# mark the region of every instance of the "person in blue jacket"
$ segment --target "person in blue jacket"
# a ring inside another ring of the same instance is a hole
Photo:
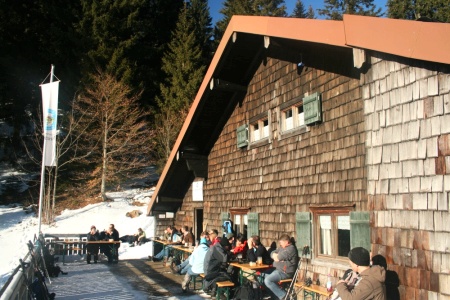
[[[204,273],[204,260],[205,256],[209,249],[209,242],[206,237],[208,234],[208,232],[202,232],[200,242],[198,246],[194,250],[190,256],[186,274],[181,285],[184,293],[187,289],[191,280],[191,275],[198,275]]]

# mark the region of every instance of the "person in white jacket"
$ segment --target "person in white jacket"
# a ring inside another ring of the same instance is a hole
[[[200,244],[197,246],[189,257],[189,262],[185,276],[181,285],[183,292],[186,292],[188,287],[191,280],[191,275],[198,275],[204,273],[204,260],[205,256],[209,249],[209,244],[207,239],[205,236],[207,232],[201,234]]]

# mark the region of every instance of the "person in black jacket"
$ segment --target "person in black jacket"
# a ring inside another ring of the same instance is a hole
[[[108,258],[108,263],[118,263],[118,249],[120,246],[120,244],[113,244],[115,245],[108,246],[104,248],[104,252],[105,254]],[[105,240],[109,241],[111,240],[116,241],[120,241],[119,234],[119,233],[115,228],[114,224],[110,224],[108,230],[105,231]]]
[[[90,244],[88,243],[86,247],[87,251],[86,259],[88,265],[89,263],[90,265],[92,254],[94,259],[94,263],[97,263],[98,260],[99,246],[98,244]],[[92,225],[90,229],[90,231],[87,235],[87,241],[99,241],[100,239],[100,235],[98,231],[94,225]]]
[[[223,281],[231,280],[231,277],[227,273],[227,264],[229,259],[228,252],[230,249],[231,245],[226,237],[220,238],[220,242],[210,247],[204,258],[204,272],[205,276],[203,288],[204,291],[211,290],[210,295],[215,297],[217,287],[216,286],[216,282]]]
[[[256,262],[258,257],[262,257],[262,260],[263,264],[270,265],[274,262],[273,261],[270,256],[270,254],[267,250],[264,245],[262,245],[260,241],[260,237],[256,235],[255,235],[248,239],[247,245],[248,247],[247,256],[247,260],[250,262]]]

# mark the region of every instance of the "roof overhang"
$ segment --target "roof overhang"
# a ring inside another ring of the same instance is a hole
[[[228,119],[234,110],[243,100],[247,92],[247,87],[256,70],[266,57],[268,48],[275,46],[292,53],[292,61],[301,60],[301,54],[310,51],[314,47],[352,50],[358,49],[378,51],[411,58],[450,64],[450,24],[440,24],[346,15],[343,21],[247,16],[234,16],[228,26],[212,60],[161,175],[148,207],[148,213],[163,211],[176,212],[182,204],[183,200],[193,181],[197,178],[207,179],[208,156]]]

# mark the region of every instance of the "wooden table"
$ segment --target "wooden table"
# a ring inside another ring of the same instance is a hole
[[[255,274],[258,270],[259,271],[270,268],[272,266],[263,264],[261,265],[251,265],[248,263],[243,263],[233,262],[229,264],[231,266],[239,268],[239,281],[242,286],[243,282],[243,281],[251,276],[256,276],[258,281],[262,284],[263,276]],[[247,271],[250,270],[250,272]]]
[[[171,247],[174,251],[173,255],[175,259],[177,256],[182,262],[185,258],[185,255],[183,254],[187,254],[188,257],[193,252],[194,248],[192,246],[192,248],[184,246],[179,245],[175,245]]]
[[[62,248],[58,249],[57,250],[55,246],[55,253],[61,251],[62,249],[62,260],[63,266],[65,263],[65,256],[75,254],[82,255],[86,248],[85,247],[86,242],[82,241],[62,241],[57,240],[59,241],[53,241],[52,244],[62,246]]]
[[[171,245],[171,241],[167,240],[165,240],[153,239],[152,241],[157,243],[162,244],[163,248],[164,251],[168,245]],[[153,253],[153,257],[154,256],[158,253]],[[154,250],[153,248],[153,252],[155,252]]]
[[[103,240],[99,241],[87,241],[86,244],[103,246],[104,245],[109,246],[111,251],[112,258],[117,257],[118,260],[118,249],[120,245],[121,243],[121,241],[106,241]],[[119,245],[119,246],[116,247],[116,245]]]
[[[326,288],[318,285],[312,284],[308,286],[303,283],[295,283],[295,287],[304,289],[303,290],[303,294],[304,300],[307,296],[311,296],[312,299],[320,299],[320,296],[325,296],[328,300],[334,292],[328,292]]]

